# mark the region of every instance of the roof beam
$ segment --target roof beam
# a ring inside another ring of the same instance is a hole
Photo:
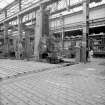
[[[18,3],[17,0],[14,1],[2,9],[1,8],[0,13],[9,8],[13,6]]]
[[[34,9],[39,9],[41,3],[42,4],[48,5],[54,2],[61,1],[59,0],[40,0],[32,6],[20,11],[21,12],[18,12],[15,14],[1,21],[0,24],[3,24],[1,23],[6,22],[17,17],[17,15],[23,15],[29,13],[31,11],[36,10]],[[9,6],[12,5],[11,3]],[[4,10],[3,8],[2,12]],[[15,3],[17,2],[12,2]],[[7,5],[7,7],[8,7],[8,6]]]

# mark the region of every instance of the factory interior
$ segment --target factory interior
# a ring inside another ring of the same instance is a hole
[[[0,105],[105,105],[105,0],[0,0]]]

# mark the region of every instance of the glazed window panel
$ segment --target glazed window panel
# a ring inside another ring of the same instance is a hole
[[[24,22],[28,21],[29,19],[29,14],[28,14],[24,16],[22,20]]]
[[[61,9],[66,7],[66,5],[65,0],[61,0],[61,1],[54,3],[47,8],[50,8],[51,12],[53,12]]]
[[[66,7],[66,3],[65,0],[61,0],[63,1],[59,1],[58,4],[58,10],[62,9]]]
[[[62,25],[61,19],[60,19],[56,21],[56,26],[59,27]]]
[[[53,22],[50,22],[50,28],[54,28],[55,26],[55,21],[51,21]]]
[[[70,5],[74,5],[79,3],[83,1],[84,0],[70,0]]]
[[[61,1],[54,3],[48,7],[51,8],[51,12],[53,12],[57,10],[59,10],[65,8],[69,5],[69,1],[70,3],[70,5],[74,5],[79,3],[83,1],[81,0],[69,0],[71,1],[67,0],[61,0]]]
[[[22,22],[25,22],[25,15],[22,20]]]
[[[22,9],[24,9],[38,2],[40,0],[22,0],[21,3]]]
[[[32,17],[35,18],[36,18],[36,11],[33,11],[32,13]]]
[[[3,11],[1,14],[0,12],[0,20],[1,22],[4,18],[5,20],[5,15]]]
[[[17,4],[7,9],[7,17],[8,17],[15,14],[15,13],[19,12],[19,4]]]
[[[35,12],[31,12],[30,14],[29,12],[29,20],[31,20],[35,18],[36,16],[35,17]]]

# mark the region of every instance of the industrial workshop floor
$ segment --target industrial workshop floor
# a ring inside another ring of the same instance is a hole
[[[8,60],[0,60],[0,71],[1,75],[4,79],[3,78],[0,82],[0,105],[105,105],[105,59],[93,59],[92,61],[86,64],[78,64],[70,66],[64,67],[59,67],[58,69],[57,65],[53,65],[45,63],[33,62],[22,61]],[[16,73],[23,73],[25,75],[21,76],[20,74],[17,77]],[[41,69],[44,69],[49,68],[49,71],[48,69],[41,72],[40,73]],[[30,73],[29,71],[34,71],[32,70],[37,71],[39,70],[39,72],[32,72]],[[28,71],[29,72],[25,74],[24,73]],[[10,77],[7,76],[9,75]]]

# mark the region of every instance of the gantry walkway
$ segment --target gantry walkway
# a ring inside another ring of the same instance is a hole
[[[78,64],[70,66],[58,68],[52,68],[52,69],[41,72],[33,73],[16,78],[12,79],[2,80],[0,84],[0,99],[2,103],[0,105],[105,105],[105,60],[103,59],[93,59],[92,61],[86,64]],[[13,71],[17,72],[18,69],[19,73],[21,71],[27,71],[38,68],[42,68],[55,67],[55,65],[45,64],[37,62],[33,62],[13,61],[9,60],[3,61],[1,59],[0,64],[0,70],[4,69],[4,68],[9,70],[12,72]],[[9,71],[6,73],[10,73]]]

